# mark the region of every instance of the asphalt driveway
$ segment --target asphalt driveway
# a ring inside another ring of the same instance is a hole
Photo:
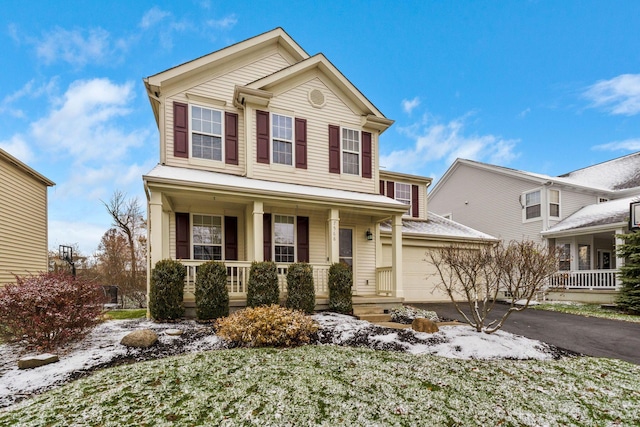
[[[597,357],[616,358],[640,365],[640,323],[635,323],[574,315],[543,310],[528,309],[511,314],[505,323],[502,329],[508,332],[545,342],[567,350]],[[450,319],[463,320],[462,316],[456,311],[453,303],[426,303],[422,304],[412,303],[410,305],[436,312],[440,317]],[[508,306],[504,304],[496,304],[489,317],[491,319],[497,318],[507,311]]]

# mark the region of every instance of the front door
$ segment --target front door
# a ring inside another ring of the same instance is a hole
[[[598,268],[601,269],[611,269],[611,251],[598,250]]]
[[[353,269],[353,229],[349,228],[340,228],[339,233],[339,261],[344,263],[348,265]]]

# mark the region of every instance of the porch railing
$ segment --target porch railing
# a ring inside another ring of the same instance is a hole
[[[376,294],[389,296],[394,295],[394,289],[392,271],[392,267],[380,267],[376,269]]]
[[[617,278],[618,270],[613,270],[595,270],[567,271],[559,272],[550,277],[549,282],[549,287],[566,289],[613,290],[617,288]]]
[[[226,261],[224,263],[227,268],[227,285],[230,297],[242,298],[246,297],[251,262],[243,261]],[[315,294],[323,296],[328,295],[328,273],[330,265],[317,264],[313,264],[313,271]],[[185,289],[184,287],[185,298],[195,298],[195,279],[198,267],[204,261],[181,261],[181,263],[187,267],[187,274],[185,280]],[[290,264],[277,264],[277,268],[278,282],[281,295],[286,295],[287,289],[286,275]]]

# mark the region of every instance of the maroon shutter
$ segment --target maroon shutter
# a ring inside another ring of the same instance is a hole
[[[381,195],[384,195],[385,193],[385,182],[384,180],[380,180],[379,183],[379,191]]]
[[[329,125],[329,173],[340,173],[340,130],[339,126]]]
[[[239,165],[238,152],[238,114],[225,112],[225,160],[226,164]]]
[[[175,212],[176,228],[176,259],[181,260],[190,259],[190,237],[189,213],[181,213]]]
[[[395,198],[394,189],[395,191],[395,183],[392,181],[387,181],[387,197],[394,198]]]
[[[270,160],[270,151],[269,116],[268,112],[258,110],[256,113],[257,135],[257,162],[262,163],[269,164]]]
[[[225,240],[225,260],[236,261],[238,260],[238,247],[237,242],[238,222],[237,217],[233,217],[225,216],[224,221],[224,228],[225,232],[224,236]]]
[[[309,218],[305,217],[297,216],[297,262],[309,262]]]
[[[271,214],[264,213],[263,216],[263,239],[264,261],[272,261],[271,249],[271,245],[272,241],[271,238]]]
[[[174,102],[173,107],[174,119],[173,117],[174,147],[174,156],[179,157],[188,158],[188,105],[183,103]]]
[[[362,178],[372,178],[372,137],[371,133],[367,132],[362,132]]]
[[[307,169],[307,124],[305,119],[297,118],[295,120],[295,152],[296,168]]]
[[[417,218],[418,216],[419,218],[419,189],[418,185],[412,185],[412,216]]]

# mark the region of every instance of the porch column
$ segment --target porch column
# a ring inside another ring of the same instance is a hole
[[[253,254],[252,261],[264,261],[264,253],[263,238],[264,230],[263,219],[264,213],[263,202],[259,201],[253,201],[253,231],[250,237],[253,244],[249,246],[253,249]]]
[[[148,249],[150,265],[151,270],[157,262],[168,256],[163,249],[164,243],[163,241],[164,229],[167,228],[164,221],[165,215],[163,212],[162,197],[161,193],[153,192],[150,196],[149,205],[148,244],[149,248]],[[168,240],[166,244],[168,248]]]
[[[402,252],[402,215],[395,215],[392,219],[392,275],[395,292],[395,297],[404,297],[403,284],[403,275]]]
[[[615,249],[616,269],[619,271],[621,267],[625,265],[625,260],[623,257],[619,257],[617,250],[619,246],[624,245],[625,241],[617,236],[626,232],[622,229],[615,230]],[[616,275],[616,288],[620,288],[622,285],[618,275]]]
[[[339,221],[340,221],[338,209],[332,209],[329,211],[328,226],[329,235],[328,256],[328,260],[330,264],[339,262]]]
[[[380,233],[380,224],[378,221],[375,226],[375,230],[374,234],[376,249],[376,268],[383,267],[383,263],[382,244]]]

